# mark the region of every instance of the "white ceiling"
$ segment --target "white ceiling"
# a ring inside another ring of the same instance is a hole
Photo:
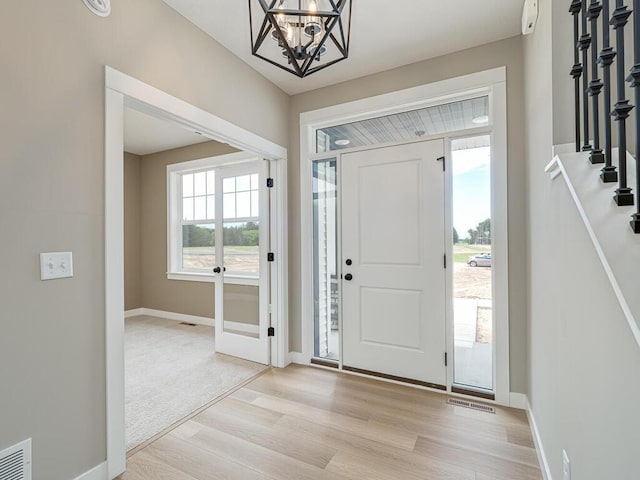
[[[138,155],[147,155],[172,149],[209,141],[210,139],[183,128],[176,124],[150,116],[130,108],[124,108],[124,151]]]
[[[404,65],[450,53],[517,35],[520,31],[523,0],[353,0],[353,9],[350,58],[325,70],[304,79],[300,79],[251,55],[248,4],[247,0],[162,0],[169,5],[289,94],[296,94]]]

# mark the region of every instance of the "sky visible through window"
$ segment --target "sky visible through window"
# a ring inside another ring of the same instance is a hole
[[[460,150],[454,150],[452,163],[454,200],[453,209],[453,224],[461,238],[466,238],[468,230],[476,228],[479,223],[491,217],[491,151],[490,146]]]

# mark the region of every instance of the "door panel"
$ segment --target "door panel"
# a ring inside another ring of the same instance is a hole
[[[444,176],[441,163],[437,159],[444,154],[444,141],[439,140],[342,155],[343,194],[342,212],[343,290],[344,366],[442,385],[446,385],[446,369],[443,356],[446,349],[444,243],[445,220],[444,209]],[[352,265],[348,266],[345,259],[351,259]]]
[[[422,343],[422,326],[420,320],[422,316],[423,292],[406,290],[361,287],[360,292],[361,313],[360,318],[361,342],[372,345],[378,345],[393,349],[408,349],[419,350]]]
[[[370,266],[381,265],[419,265],[421,261],[421,239],[420,224],[416,222],[409,222],[405,220],[418,218],[421,213],[421,198],[414,193],[419,191],[421,162],[417,159],[402,162],[359,166],[357,173],[359,194],[358,205],[367,205],[359,213],[359,244],[361,264]],[[389,182],[403,186],[402,190],[393,189]],[[345,188],[350,188],[350,184],[345,177]],[[384,219],[384,228],[381,228],[381,219]],[[350,162],[347,157],[344,162]]]
[[[255,163],[234,166],[218,170],[216,191],[222,192],[216,206],[216,216],[221,227],[216,229],[216,257],[219,269],[216,280],[215,293],[215,351],[264,364],[270,364],[270,344],[268,333],[269,266],[266,253],[269,247],[269,204],[266,184],[268,161],[261,161],[258,167]],[[224,279],[226,275],[250,277],[259,274],[259,286],[225,284]]]

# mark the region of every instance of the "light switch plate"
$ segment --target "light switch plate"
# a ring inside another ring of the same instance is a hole
[[[563,480],[571,480],[571,466],[569,458],[567,453],[564,449],[563,452]]]
[[[53,252],[49,253],[41,253],[40,258],[41,280],[49,280],[73,277],[73,269],[72,252]]]

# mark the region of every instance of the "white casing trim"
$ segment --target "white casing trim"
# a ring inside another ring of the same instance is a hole
[[[485,127],[420,138],[419,141],[444,137],[449,151],[450,139],[481,135],[491,135],[494,164],[492,171],[492,217],[494,221],[494,255],[502,260],[495,263],[493,285],[496,346],[494,350],[494,371],[496,403],[508,406],[510,402],[509,270],[508,265],[508,188],[506,76],[506,67],[492,69],[411,88],[306,112],[300,113],[300,211],[301,233],[300,238],[302,294],[301,298],[302,364],[308,364],[313,352],[313,279],[312,244],[313,231],[312,218],[311,172],[313,160],[336,157],[351,152],[393,145],[385,144],[316,154],[312,154],[315,129],[372,118],[465,98],[472,98],[479,95],[489,95],[494,123]],[[447,351],[454,352],[452,300],[447,315]],[[453,369],[449,368],[447,386],[453,386]],[[449,241],[447,256],[452,257],[453,241]],[[452,270],[448,269],[448,282],[452,281]]]
[[[190,273],[167,273],[167,280],[187,281],[194,282],[215,283],[217,277],[214,275],[188,272]],[[224,280],[225,285],[226,284],[252,286],[259,286],[260,282],[259,278],[237,276],[225,275]]]
[[[105,461],[88,471],[75,478],[74,480],[108,480],[107,471],[107,462]]]
[[[526,402],[527,404],[526,409],[535,446],[539,461],[542,474],[544,480],[552,480],[551,472],[545,451],[543,445],[541,436],[528,398],[525,395]]]
[[[114,478],[126,470],[126,456],[124,423],[124,267],[123,196],[124,106],[161,119],[167,120],[212,139],[273,161],[270,174],[277,180],[272,193],[272,223],[274,230],[271,247],[277,254],[272,266],[272,291],[270,300],[272,321],[277,333],[271,340],[272,366],[281,367],[286,363],[288,351],[288,280],[287,149],[225,120],[110,67],[105,65],[105,288],[107,427],[107,477]]]

